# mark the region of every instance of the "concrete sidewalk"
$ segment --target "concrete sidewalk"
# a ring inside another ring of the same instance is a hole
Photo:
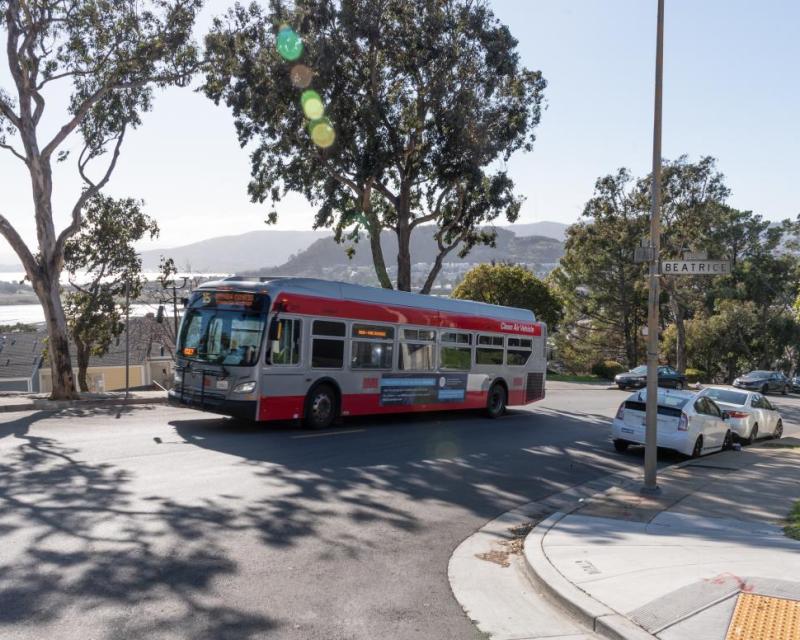
[[[525,559],[531,570],[561,604],[567,607],[593,629],[613,638],[658,638],[662,640],[722,640],[726,638],[787,640],[800,638],[800,543],[783,536],[784,520],[794,501],[800,499],[800,439],[789,438],[690,461],[662,472],[658,482],[663,492],[653,499],[639,494],[639,479],[592,496],[574,510],[556,513],[533,529],[525,541]],[[764,613],[776,606],[775,614]],[[760,636],[757,625],[764,625]]]
[[[0,412],[11,412],[41,410],[60,410],[68,408],[90,408],[104,406],[147,404],[163,404],[167,402],[167,392],[162,390],[152,391],[131,391],[126,400],[124,391],[100,393],[80,393],[78,400],[64,401],[50,401],[48,394],[23,394],[5,393],[0,396]]]

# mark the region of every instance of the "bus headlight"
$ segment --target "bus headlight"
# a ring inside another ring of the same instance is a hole
[[[256,381],[249,381],[238,384],[234,387],[233,392],[243,394],[251,393],[255,390],[256,386]]]
[[[182,382],[183,373],[180,371],[175,370],[173,376],[173,382],[177,384]]]

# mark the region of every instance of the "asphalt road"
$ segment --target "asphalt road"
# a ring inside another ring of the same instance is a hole
[[[376,638],[441,640],[482,638],[450,594],[446,571],[452,549],[488,520],[515,506],[642,462],[641,449],[618,455],[610,446],[608,421],[626,393],[561,385],[551,385],[547,400],[493,422],[473,414],[453,413],[412,417],[350,420],[330,432],[314,433],[287,426],[251,426],[205,414],[159,406],[111,410],[17,413],[0,416],[0,639],[223,639],[372,640]],[[776,399],[786,410],[788,435],[799,432],[800,399]],[[668,454],[661,457],[662,465],[681,459]]]

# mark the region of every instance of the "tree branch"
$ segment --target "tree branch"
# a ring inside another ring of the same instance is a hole
[[[28,161],[26,157],[19,153],[12,145],[0,141],[0,148],[5,149],[11,152],[15,156],[27,165]]]
[[[108,181],[116,165],[119,156],[127,125],[123,125],[122,130],[118,136],[111,160],[102,179],[96,184],[86,175],[85,168],[92,156],[87,157],[86,160],[79,160],[79,173],[89,187],[84,190],[72,210],[72,221],[58,236],[51,260],[60,260],[63,255],[64,247],[67,240],[81,229],[81,212],[86,202],[103,188]]]
[[[33,283],[34,277],[38,275],[38,266],[34,257],[21,237],[13,226],[4,215],[0,214],[0,232],[14,250],[22,262],[27,275]]]

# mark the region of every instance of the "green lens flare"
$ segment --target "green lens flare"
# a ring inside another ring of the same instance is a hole
[[[313,142],[318,146],[322,148],[327,148],[333,145],[336,136],[335,131],[329,120],[326,118],[319,118],[319,119],[312,121],[309,126],[310,134]]]
[[[316,120],[322,117],[324,113],[324,106],[321,98],[317,92],[313,90],[306,90],[301,95],[301,102],[304,113],[309,120]]]
[[[301,38],[294,30],[289,27],[283,27],[279,32],[276,39],[276,47],[279,53],[285,60],[292,61],[296,60],[303,54],[303,44]]]

